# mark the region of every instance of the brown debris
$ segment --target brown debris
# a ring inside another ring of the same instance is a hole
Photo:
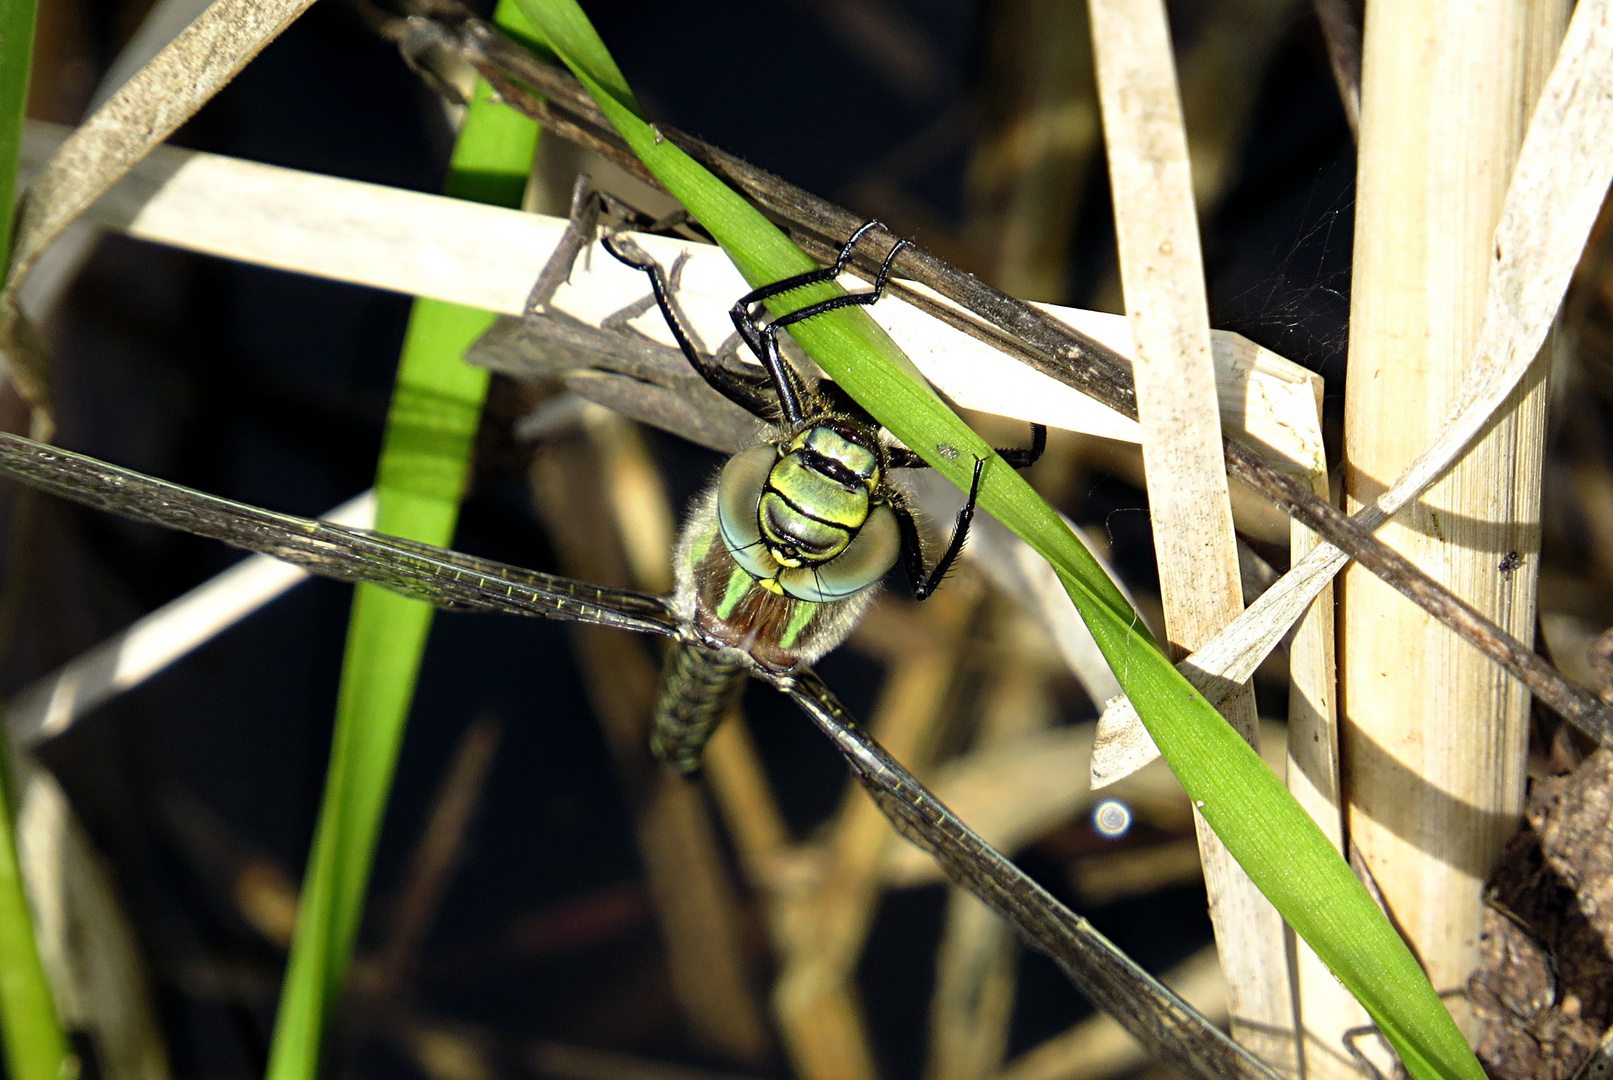
[[[1491,1076],[1499,1080],[1569,1080],[1613,1021],[1613,843],[1613,753],[1600,749],[1571,774],[1536,781],[1531,792],[1524,829],[1514,838],[1489,884],[1481,945],[1482,964],[1469,983],[1470,1001],[1485,1027],[1477,1052]]]

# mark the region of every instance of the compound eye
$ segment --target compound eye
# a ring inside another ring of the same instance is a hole
[[[736,563],[757,579],[771,578],[779,569],[768,551],[760,531],[758,512],[762,493],[770,471],[778,458],[773,444],[761,444],[735,454],[725,465],[718,480],[717,514],[720,533]]]
[[[843,551],[828,562],[783,572],[779,582],[789,596],[812,602],[824,603],[847,599],[878,582],[895,563],[900,551],[900,533],[895,515],[889,506],[881,504],[872,508],[866,521]]]

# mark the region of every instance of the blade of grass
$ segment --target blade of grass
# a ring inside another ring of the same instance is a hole
[[[13,232],[13,217],[11,211],[15,198],[15,186],[31,71],[31,65],[38,0],[3,0],[0,4],[0,205],[5,211],[0,217],[0,252],[9,251]]]
[[[16,794],[8,753],[0,753],[0,1034],[3,1038],[6,1074],[15,1080],[63,1080],[74,1073],[69,1046],[58,1017],[52,992],[38,949],[32,916],[24,885],[16,842]],[[9,752],[9,740],[0,735],[0,742]]]
[[[1483,1072],[1411,953],[1325,837],[1256,754],[1169,664],[1130,607],[1051,508],[915,376],[911,365],[865,313],[853,307],[791,328],[801,347],[883,424],[951,481],[964,487],[977,457],[987,461],[980,503],[1052,563],[1111,666],[1196,806],[1258,886],[1368,1010],[1414,1077],[1483,1078]],[[755,209],[646,123],[628,85],[583,12],[572,0],[518,0],[548,46],[567,63],[645,165],[716,238],[748,281],[758,286],[816,266]],[[773,309],[777,315],[837,294],[835,286],[798,290]]]
[[[0,724],[0,1039],[3,1043],[7,1075],[16,1080],[60,1080],[70,1072],[70,1052],[39,952],[16,845],[14,774],[10,765],[11,743]],[[0,0],[0,210],[0,252],[9,251],[12,235],[12,209],[28,91],[38,0]]]
[[[362,584],[355,593],[338,704],[332,756],[267,1071],[270,1080],[311,1080],[318,1072],[324,1026],[346,978],[373,861],[374,850],[433,613],[431,605]],[[487,384],[487,372],[463,364],[463,353],[495,320],[491,313],[423,298],[414,304],[403,350],[377,477],[379,531],[443,546],[452,539]],[[508,206],[520,206],[538,137],[537,125],[500,103],[484,81],[479,81],[451,160],[445,195]],[[518,33],[525,29],[518,9],[502,0],[494,20]]]

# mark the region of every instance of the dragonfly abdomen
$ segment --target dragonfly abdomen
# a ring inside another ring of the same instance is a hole
[[[650,744],[654,755],[688,777],[700,771],[703,751],[718,723],[724,718],[747,675],[745,658],[733,650],[711,648],[688,642],[678,642],[667,656],[653,720]]]

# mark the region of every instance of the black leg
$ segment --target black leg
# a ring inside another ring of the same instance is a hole
[[[1017,448],[997,449],[998,454],[1014,469],[1024,469],[1036,463],[1045,451],[1047,442],[1047,427],[1041,424],[1032,424],[1032,444],[1030,448]]]
[[[957,515],[951,540],[934,569],[926,574],[920,536],[911,512],[898,502],[892,505],[899,527],[903,562],[915,599],[921,601],[927,598],[937,589],[965,544],[975,511],[985,459],[976,457],[970,489],[965,503]]]
[[[792,427],[800,426],[806,417],[801,403],[806,394],[799,375],[782,356],[775,333],[757,326],[747,313],[743,318],[732,312],[735,325],[746,344],[759,359],[772,381],[780,411],[786,424]]]
[[[861,240],[874,229],[884,227],[876,220],[869,220],[859,227],[842,247],[833,265],[789,277],[754,290],[742,297],[735,306],[735,311],[745,310],[766,299],[813,284],[835,280],[844,272]],[[901,241],[898,246],[906,246],[906,241]]]
[[[904,247],[909,246],[909,241],[900,238],[890,250],[882,264],[871,289],[832,298],[803,308],[773,320],[766,329],[771,332],[833,310],[856,305],[872,305],[880,299],[888,280],[894,259]],[[843,249],[841,259],[837,261],[836,270],[849,258],[849,249]]]
[[[692,368],[714,389],[728,399],[764,421],[773,422],[775,403],[769,396],[761,379],[750,381],[700,353],[695,347],[672,297],[665,271],[657,262],[632,243],[618,236],[607,234],[601,237],[601,243],[610,254],[625,265],[643,272],[649,277],[654,298],[679,347]]]
[[[1047,436],[1047,427],[1041,424],[1032,424],[1032,446],[1028,448],[997,448],[996,452],[1014,469],[1026,468],[1035,463],[1045,451]],[[928,468],[928,463],[912,451],[903,447],[892,447],[887,450],[887,460],[891,468],[909,469]]]
[[[799,424],[803,417],[799,377],[784,359],[777,341],[777,331],[792,324],[841,307],[871,304],[878,300],[888,279],[894,258],[909,242],[899,239],[884,260],[872,290],[842,296],[811,305],[761,326],[753,309],[766,299],[813,284],[832,281],[840,275],[849,263],[857,246],[868,233],[882,226],[875,220],[863,224],[843,246],[833,265],[790,277],[752,291],[736,302],[730,313],[736,329],[772,376],[786,422]]]

